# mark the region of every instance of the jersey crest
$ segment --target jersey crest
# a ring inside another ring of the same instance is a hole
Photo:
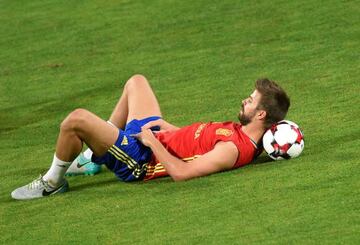
[[[221,135],[227,137],[231,136],[233,133],[233,131],[229,129],[223,128],[218,128],[215,133],[217,134],[215,135]]]

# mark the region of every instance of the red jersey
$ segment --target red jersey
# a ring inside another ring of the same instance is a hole
[[[239,152],[238,158],[233,167],[234,169],[247,164],[251,162],[260,152],[255,142],[252,141],[242,130],[242,125],[232,122],[212,122],[208,123],[195,123],[175,131],[159,133],[155,136],[169,152],[171,154],[187,162],[192,160],[214,149],[215,145],[220,141],[226,142],[229,141],[233,142],[236,146]],[[147,165],[147,173],[143,180],[148,180],[168,175],[165,169],[161,163],[160,164],[153,154],[151,161]]]

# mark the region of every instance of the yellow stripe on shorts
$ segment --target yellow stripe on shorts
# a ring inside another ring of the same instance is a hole
[[[123,162],[127,165],[128,165],[129,169],[134,169],[137,164],[131,157],[114,145],[108,150],[112,155],[113,155],[119,160]]]

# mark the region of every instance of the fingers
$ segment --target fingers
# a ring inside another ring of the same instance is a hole
[[[150,147],[151,141],[152,143],[155,138],[153,132],[149,129],[141,129],[143,130],[139,133],[135,134],[130,134],[130,136],[135,138],[140,141],[143,145]]]
[[[143,136],[144,135],[149,133],[150,131],[151,133],[153,132],[149,129],[142,128],[141,130],[142,130],[141,132],[134,134],[130,134],[130,136],[135,138],[137,139],[141,139]]]

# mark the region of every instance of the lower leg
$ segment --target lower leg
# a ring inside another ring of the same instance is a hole
[[[83,143],[76,133],[76,131],[71,128],[65,119],[60,128],[60,132],[58,138],[56,146],[56,151],[50,168],[47,172],[43,177],[44,180],[49,182],[53,186],[55,187],[61,184],[63,181],[64,176],[67,170],[70,166],[72,161],[76,158],[79,153],[81,152]]]
[[[95,115],[87,111],[80,109],[73,111],[62,123],[56,147],[56,151],[52,165],[48,172],[44,175],[44,179],[48,181],[49,179],[55,185],[63,181],[63,178],[72,161],[78,156],[82,149],[83,142],[86,142],[89,147],[94,151],[96,155],[100,156],[104,154],[116,140],[118,135],[118,129],[110,125],[99,118]]]
[[[62,126],[59,134],[56,146],[56,156],[60,159],[66,162],[70,162],[74,160],[82,150],[83,143],[82,141],[77,134],[76,131],[70,128],[66,128],[66,126]]]

